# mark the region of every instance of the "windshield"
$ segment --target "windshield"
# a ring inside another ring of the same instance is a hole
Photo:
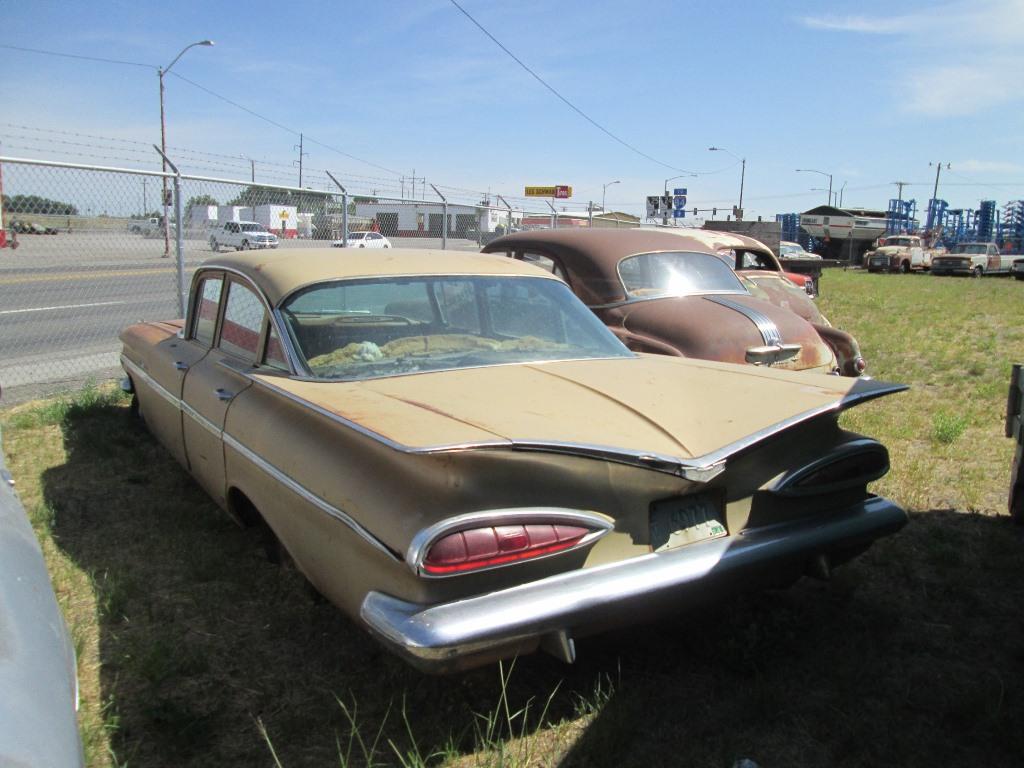
[[[627,295],[633,298],[645,298],[713,292],[747,293],[745,288],[731,268],[715,255],[691,252],[661,252],[636,255],[625,258],[618,264],[619,274]]]
[[[314,285],[289,298],[281,308],[289,334],[306,365],[315,377],[333,380],[353,380],[490,365],[554,360],[628,357],[632,355],[562,282],[547,278],[508,276],[488,277],[432,276],[335,281]]]
[[[246,232],[267,232],[262,225],[255,223],[244,223],[240,225],[241,231]]]
[[[891,238],[886,240],[886,245],[892,246],[909,247],[916,244],[909,238]]]
[[[798,245],[780,245],[781,255],[796,255],[801,253],[803,249]]]
[[[987,254],[987,246],[984,244],[976,243],[974,244],[962,244],[955,246],[952,252],[958,254]]]

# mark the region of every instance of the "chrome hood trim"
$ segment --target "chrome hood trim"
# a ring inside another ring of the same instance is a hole
[[[707,300],[733,310],[747,317],[757,328],[761,335],[765,345],[774,346],[781,345],[783,340],[779,328],[773,320],[758,310],[722,296],[703,296]]]

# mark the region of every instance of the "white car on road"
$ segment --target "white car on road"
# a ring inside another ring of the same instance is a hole
[[[381,234],[374,232],[359,231],[357,232],[349,232],[347,239],[347,244],[340,239],[332,242],[332,247],[367,248],[391,248],[392,246],[389,240]]]

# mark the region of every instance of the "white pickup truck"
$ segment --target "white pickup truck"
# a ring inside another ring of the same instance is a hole
[[[162,217],[157,216],[145,218],[129,220],[126,227],[129,232],[149,237],[162,236],[164,229]],[[175,223],[172,219],[170,222],[169,232],[173,235],[175,228]]]
[[[915,235],[890,235],[880,240],[880,244],[876,249],[865,254],[865,264],[869,272],[897,272],[908,273],[912,271],[928,270],[932,264],[932,255],[930,251],[924,249],[921,238]]]
[[[1021,255],[1002,251],[995,243],[970,242],[954,245],[947,254],[934,257],[932,261],[932,273],[938,275],[959,274],[980,277],[986,274],[1009,274],[1014,263]]]
[[[229,221],[218,225],[209,232],[209,243],[212,251],[219,252],[221,246],[232,247],[238,250],[277,248],[279,243],[277,236],[267,230],[263,225],[256,222],[244,221]]]

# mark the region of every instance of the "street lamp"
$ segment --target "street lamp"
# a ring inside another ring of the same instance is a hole
[[[605,211],[605,195],[607,187],[612,185],[621,183],[620,179],[603,184],[602,197],[602,207],[601,205],[602,215]]]
[[[843,184],[839,193],[838,203],[838,207],[842,209],[843,201],[843,195],[847,181],[844,180]]]
[[[712,146],[707,149],[710,151],[722,151],[741,161],[741,183],[739,197],[739,202],[737,210],[737,220],[742,219],[743,203],[743,198],[745,175],[745,158],[741,158],[725,148]]]
[[[829,181],[828,194],[829,194],[828,203],[830,206],[832,203],[832,174],[812,169],[795,169],[795,172],[811,172],[819,174],[828,177]]]
[[[165,67],[158,68],[161,130],[161,154],[166,157],[166,140],[164,94],[164,76],[184,54],[189,49],[196,46],[214,46],[214,41],[206,39],[192,43],[182,49],[172,61]],[[167,198],[168,196],[167,179],[163,176],[163,193],[162,197],[165,250],[163,257],[169,257],[169,235],[168,208]],[[166,159],[162,158],[162,169],[165,174],[167,170]],[[176,226],[181,227],[183,222],[178,222]]]

